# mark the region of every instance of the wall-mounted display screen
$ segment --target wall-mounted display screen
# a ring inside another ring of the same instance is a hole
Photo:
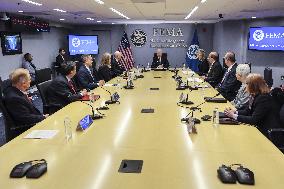
[[[98,36],[91,36],[73,35],[69,35],[69,51],[70,55],[87,54],[98,54],[99,50],[98,41]]]

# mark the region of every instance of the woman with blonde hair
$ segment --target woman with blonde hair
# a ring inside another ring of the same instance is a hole
[[[268,129],[273,128],[279,128],[281,124],[280,123],[279,109],[275,101],[270,94],[270,90],[268,86],[263,78],[260,74],[249,74],[246,80],[246,85],[247,83],[246,89],[252,97],[247,108],[243,110],[236,111],[229,109],[225,109],[225,114],[229,117],[234,119],[240,122],[248,124],[257,126],[260,131],[266,136],[268,136]]]
[[[99,67],[98,72],[98,76],[100,80],[103,80],[107,82],[108,81],[112,79],[111,66],[111,54],[109,53],[104,53],[101,60],[101,65]]]

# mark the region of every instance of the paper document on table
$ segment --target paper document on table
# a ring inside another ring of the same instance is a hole
[[[198,83],[202,83],[204,81],[202,79],[198,78],[188,78],[189,83],[190,82],[194,82],[193,81]]]
[[[109,87],[114,86],[114,84],[106,84],[103,86]]]
[[[50,139],[54,137],[59,131],[57,130],[34,130],[32,131],[27,135],[23,138],[28,139]]]
[[[209,88],[209,86],[207,85],[200,85],[196,87],[200,88]]]

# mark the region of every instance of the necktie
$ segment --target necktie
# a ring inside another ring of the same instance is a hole
[[[229,71],[228,69],[224,75],[223,80],[222,78],[221,85],[223,83],[229,72]]]
[[[68,81],[69,87],[70,88],[72,93],[75,94],[76,92],[72,81],[70,80]]]

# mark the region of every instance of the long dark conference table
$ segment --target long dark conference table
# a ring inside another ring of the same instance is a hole
[[[106,114],[105,118],[96,121],[86,130],[82,132],[76,131],[78,121],[91,112],[91,108],[81,102],[72,103],[0,148],[0,189],[44,189],[48,188],[59,189],[134,189],[173,189],[192,188],[197,189],[246,188],[251,187],[259,189],[284,189],[284,155],[254,127],[246,125],[225,125],[213,126],[212,122],[203,122],[196,126],[198,134],[188,134],[186,125],[179,120],[191,110],[177,106],[177,102],[181,93],[189,91],[176,91],[176,83],[172,77],[173,73],[168,71],[152,71],[144,73],[145,78],[134,81],[135,88],[131,91],[112,86],[104,87],[112,93],[117,92],[121,95],[120,104],[109,105],[110,109],[102,112]],[[223,164],[228,165],[239,162],[254,172],[256,182],[254,186],[243,185],[239,184],[228,185],[221,183],[217,176],[217,168]],[[16,164],[36,159],[46,159],[48,163],[48,172],[38,179],[9,179],[9,173]],[[143,160],[142,173],[119,173],[120,162],[125,159],[134,160]],[[51,139],[24,139],[24,137],[33,130],[59,130],[58,134]],[[197,90],[189,93],[189,99],[197,105],[203,102],[203,96],[214,96],[217,92],[212,88],[207,88],[203,90]],[[193,115],[198,118],[206,114],[212,115],[213,110],[216,106],[221,111],[232,104],[205,103],[202,107],[202,112],[196,111]],[[110,96],[105,90],[98,88],[93,91],[102,97],[92,105],[100,107]],[[65,137],[64,117],[70,117],[73,135],[68,142]],[[156,111],[152,114],[141,114],[141,108],[152,108]],[[118,79],[113,79],[108,83],[116,83]],[[153,87],[160,90],[149,90]],[[180,73],[185,79],[186,75]],[[120,81],[123,86],[125,81]]]

